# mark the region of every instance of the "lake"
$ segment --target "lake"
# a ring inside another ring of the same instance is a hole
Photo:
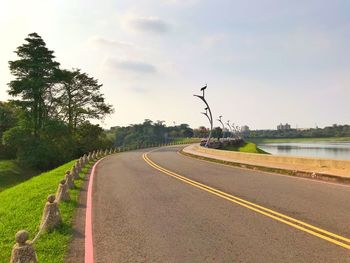
[[[258,144],[259,148],[274,155],[284,155],[297,156],[319,158],[326,158],[346,160],[350,160],[350,142],[330,142],[294,142],[272,143],[262,143]]]

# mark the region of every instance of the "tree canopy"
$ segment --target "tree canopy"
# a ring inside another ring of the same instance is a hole
[[[25,39],[25,43],[18,47],[15,52],[19,58],[9,62],[9,67],[14,79],[8,84],[9,88],[8,93],[15,98],[10,102],[0,102],[0,134],[3,144],[1,144],[0,153],[12,157],[14,153],[20,161],[26,162],[40,169],[47,169],[87,152],[102,147],[108,147],[113,144],[106,136],[102,128],[89,122],[93,119],[100,120],[113,112],[113,107],[106,102],[101,90],[102,84],[96,79],[78,69],[69,70],[60,68],[60,64],[55,59],[54,52],[46,47],[44,40],[36,33],[31,33]]]

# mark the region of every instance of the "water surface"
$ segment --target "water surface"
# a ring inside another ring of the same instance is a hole
[[[346,160],[350,160],[350,142],[330,142],[294,142],[272,143],[264,143],[258,144],[258,147],[274,155],[284,155],[297,156],[319,158],[325,158]]]

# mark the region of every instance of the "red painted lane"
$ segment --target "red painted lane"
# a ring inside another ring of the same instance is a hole
[[[105,158],[102,158],[94,164],[91,173],[88,186],[87,199],[86,209],[85,228],[85,263],[93,263],[94,261],[93,247],[92,230],[92,193],[93,181],[95,172],[97,165]]]

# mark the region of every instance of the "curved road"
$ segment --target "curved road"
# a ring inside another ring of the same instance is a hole
[[[94,179],[92,225],[93,229],[94,261],[103,263],[112,262],[350,262],[350,186],[333,184],[226,166],[199,160],[178,154],[179,147],[165,147],[154,150],[146,155],[149,150],[132,151],[107,157],[98,166]]]

